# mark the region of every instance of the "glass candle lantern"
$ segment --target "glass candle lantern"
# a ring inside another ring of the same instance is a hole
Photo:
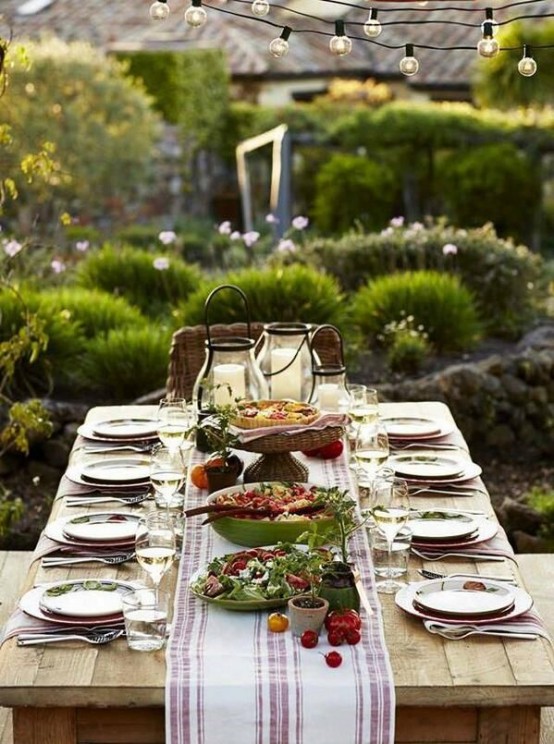
[[[346,380],[346,367],[344,363],[344,357],[342,336],[337,328],[329,324],[325,324],[318,327],[312,336],[310,346],[312,362],[312,372],[313,382],[312,391],[309,401],[324,411],[347,413],[350,401]],[[338,340],[338,358],[336,362],[322,364],[315,353],[314,346],[317,335],[324,330],[333,332]]]
[[[312,360],[310,350],[310,339],[311,325],[302,323],[272,323],[264,326],[263,343],[257,358],[263,374],[267,382],[269,398],[275,400],[290,399],[303,402],[308,402],[312,388]]]

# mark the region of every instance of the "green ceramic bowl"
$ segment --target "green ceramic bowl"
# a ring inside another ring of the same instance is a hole
[[[231,517],[224,517],[210,523],[218,534],[236,545],[250,547],[257,547],[285,542],[294,543],[304,533],[310,529],[313,524],[317,524],[317,530],[322,534],[336,525],[333,517],[307,517],[290,520],[277,521],[248,519]],[[256,489],[262,485],[261,483],[251,483],[247,484],[241,484],[212,493],[206,503],[212,503],[218,496]],[[300,484],[308,489],[317,484],[307,483]]]

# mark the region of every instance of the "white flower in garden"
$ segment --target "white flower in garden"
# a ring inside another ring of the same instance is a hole
[[[419,231],[424,229],[424,227],[423,223],[416,221],[417,222],[413,222],[410,226],[413,231]]]
[[[19,253],[22,249],[22,244],[13,239],[11,240],[4,240],[3,242],[4,250],[7,255],[12,258]]]
[[[276,224],[280,221],[279,220],[276,216],[270,213],[266,215],[265,219],[266,223],[271,224]]]
[[[58,259],[53,259],[50,264],[53,272],[56,274],[59,274],[64,272],[66,268],[64,262]]]
[[[307,227],[309,223],[309,219],[307,217],[299,215],[292,219],[292,227],[298,230],[303,230]]]
[[[390,220],[390,226],[394,228],[395,227],[402,227],[404,224],[404,217],[402,216],[397,216],[399,217],[395,217]]]
[[[230,221],[224,221],[219,225],[218,230],[218,232],[222,235],[230,235],[232,230]]]
[[[294,242],[290,239],[281,239],[278,244],[276,250],[283,253],[292,253],[296,252],[297,248]]]
[[[176,232],[167,230],[169,231],[164,231],[160,232],[158,237],[161,243],[165,245],[169,245],[175,241],[177,237]]]
[[[88,249],[90,244],[88,240],[84,240],[82,241],[77,241],[75,245],[76,250],[80,252],[86,252]]]
[[[37,475],[32,478],[32,482],[35,487],[39,486],[40,482],[40,476]]]
[[[233,231],[230,235],[230,240],[231,240],[235,241],[241,239],[242,235],[241,235],[240,231]]]
[[[442,250],[443,255],[456,255],[458,251],[458,250],[457,246],[451,243],[445,243],[447,244],[443,245]]]
[[[389,226],[390,227],[384,228],[386,229],[381,230],[380,235],[385,237],[393,234],[393,228]]]
[[[246,246],[250,247],[256,243],[260,236],[260,233],[256,231],[250,231],[243,234],[242,238]]]
[[[153,262],[153,266],[156,270],[161,271],[167,270],[169,268],[170,264],[169,258],[165,257],[156,257]]]

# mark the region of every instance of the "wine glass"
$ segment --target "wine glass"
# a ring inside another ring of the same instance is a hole
[[[157,506],[175,509],[183,506],[185,496],[179,492],[185,482],[190,451],[184,451],[180,449],[171,449],[162,445],[159,445],[153,449],[150,459],[150,480],[155,492],[155,499]]]
[[[166,572],[170,569],[176,554],[176,541],[174,517],[171,513],[160,511],[152,511],[139,520],[135,540],[135,551],[137,560],[140,566],[148,573],[157,592],[161,581]]]
[[[353,458],[357,465],[371,481],[376,475],[378,470],[388,459],[390,452],[389,442],[386,429],[380,418],[369,421],[362,421],[357,428],[355,442],[354,440]]]
[[[388,573],[386,580],[376,583],[377,592],[390,594],[405,586],[402,582],[394,579],[391,562],[392,553],[395,537],[406,524],[410,513],[408,484],[404,479],[395,478],[393,479],[377,479],[374,484],[374,503],[372,514],[378,529],[386,537],[388,558],[387,557]]]
[[[187,448],[192,448],[192,442],[186,438],[194,423],[192,416],[192,408],[189,406],[184,398],[162,398],[159,403],[157,414],[157,434],[163,445],[170,449],[177,449],[187,444]]]

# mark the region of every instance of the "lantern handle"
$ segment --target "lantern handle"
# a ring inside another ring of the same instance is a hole
[[[215,295],[222,290],[227,289],[231,289],[237,292],[240,296],[243,302],[246,314],[247,336],[250,340],[252,338],[250,318],[250,311],[247,296],[241,288],[232,284],[223,284],[213,289],[209,294],[205,302],[205,323],[208,346],[211,349],[211,342],[212,342],[210,333],[209,310],[211,302]]]
[[[315,373],[317,367],[322,365],[316,363],[317,358],[315,350],[315,340],[317,335],[324,329],[328,329],[334,332],[338,338],[339,342],[340,356],[340,360],[341,365],[344,365],[344,353],[343,338],[341,333],[337,327],[331,324],[321,324],[313,332],[311,336],[309,346],[312,363],[312,373]]]

